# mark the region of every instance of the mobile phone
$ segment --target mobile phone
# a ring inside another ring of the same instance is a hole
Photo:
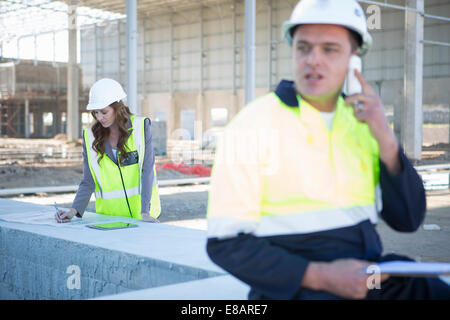
[[[136,226],[138,225],[129,223],[121,222],[114,222],[110,223],[100,224],[86,225],[86,227],[87,227],[100,230],[112,230],[125,228],[129,228],[138,227]]]
[[[360,57],[356,55],[352,55],[349,62],[349,67],[344,86],[344,92],[346,95],[350,95],[363,92],[362,91],[362,87],[359,81],[354,74],[354,71],[357,70],[361,73],[362,71],[362,61]]]

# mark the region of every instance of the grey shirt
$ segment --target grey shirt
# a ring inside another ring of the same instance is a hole
[[[141,213],[149,213],[150,209],[150,201],[152,194],[152,190],[154,175],[153,168],[155,161],[155,157],[152,144],[151,124],[150,119],[146,118],[144,122],[145,148],[144,160],[142,170],[142,181],[141,204]],[[83,178],[79,186],[77,193],[71,207],[77,210],[77,216],[81,218],[87,207],[92,194],[95,190],[95,184],[89,167],[85,143],[83,138]],[[105,146],[105,156],[108,156],[113,162],[117,164],[117,160],[114,156],[109,141],[106,141]],[[128,129],[132,127],[131,120],[128,119],[127,127]],[[131,129],[128,133],[131,134]]]

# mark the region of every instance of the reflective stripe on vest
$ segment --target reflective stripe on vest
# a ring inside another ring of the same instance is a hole
[[[115,199],[118,198],[122,198],[126,196],[130,197],[134,195],[136,195],[140,194],[139,189],[139,187],[133,187],[135,188],[130,188],[126,189],[126,195],[123,189],[106,192],[100,193],[101,192],[96,192],[95,194],[96,198],[101,198],[105,200]]]
[[[112,191],[101,193],[100,191],[96,192],[95,193],[96,198],[102,198],[106,200],[125,197],[125,194],[122,188],[119,190]],[[126,189],[128,198],[129,197],[135,195],[137,195],[141,193],[139,189],[139,187],[135,187],[133,188]],[[152,187],[153,189],[156,185],[157,187],[156,175],[154,175],[154,177]]]
[[[336,208],[324,210],[285,214],[286,215],[266,215],[261,217],[259,221],[245,221],[233,218],[219,217],[210,217],[208,220],[208,237],[227,238],[236,236],[240,233],[251,233],[257,236],[276,236],[281,235],[304,234],[352,226],[369,219],[373,223],[377,223],[377,214],[375,205],[367,205],[348,208]]]

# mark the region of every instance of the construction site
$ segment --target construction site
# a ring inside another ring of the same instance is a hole
[[[32,1],[2,0],[0,4],[0,299],[96,299],[246,299],[249,288],[212,263],[204,251],[209,185],[218,140],[225,127],[249,102],[274,90],[282,79],[293,79],[290,46],[282,39],[281,25],[290,15],[298,1],[250,0],[150,0],[144,1],[102,0]],[[385,251],[402,253],[420,261],[450,262],[450,54],[450,3],[446,0],[403,0],[361,1],[373,40],[373,47],[363,60],[362,73],[382,100],[389,123],[407,156],[423,180],[427,198],[427,215],[421,228],[414,234],[396,233],[381,220],[377,226]],[[133,113],[150,119],[161,206],[160,229],[155,225],[140,226],[130,238],[136,239],[151,231],[158,247],[149,253],[144,246],[118,245],[102,234],[91,235],[84,224],[111,219],[97,218],[94,193],[87,208],[88,215],[72,226],[54,226],[46,219],[28,223],[16,217],[25,212],[54,212],[54,203],[63,208],[70,208],[83,177],[82,132],[94,123],[93,115],[87,109],[90,87],[100,78],[110,78],[119,82],[127,93],[126,104]],[[65,288],[68,265],[79,265],[82,271],[81,290]],[[66,251],[60,261],[55,255],[60,246],[69,246],[75,259]],[[98,270],[89,263],[100,258],[104,266]],[[144,275],[144,268],[152,268],[152,275]],[[183,244],[193,248],[190,253],[183,251]],[[49,263],[60,272],[52,275]],[[216,285],[224,290],[205,290]],[[40,246],[45,252],[41,255],[36,252]],[[52,284],[41,280],[50,277]],[[88,253],[82,257],[83,245]],[[118,268],[116,258],[124,264]],[[54,283],[65,283],[61,289]]]

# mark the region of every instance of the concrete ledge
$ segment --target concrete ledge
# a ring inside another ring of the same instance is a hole
[[[235,299],[245,299],[249,288],[244,284],[230,277],[210,260],[206,253],[206,232],[162,224],[151,224],[122,217],[115,217],[86,213],[84,217],[66,225],[53,222],[54,208],[18,202],[0,198],[0,299],[89,299],[104,296],[111,298],[116,294],[129,294],[132,299],[192,299],[212,297]],[[87,228],[85,224],[109,222],[116,221],[132,222],[138,224],[138,228],[104,231]],[[19,222],[13,218],[25,214],[42,216],[44,219]],[[80,288],[71,288],[70,283],[74,278],[73,266],[79,268]],[[126,299],[130,296],[119,295],[117,299]],[[195,280],[210,279],[206,283]]]
[[[163,286],[155,288],[140,290],[109,296],[105,296],[95,299],[102,300],[187,300],[247,300],[249,289],[246,284],[229,275],[209,278],[172,285]]]

